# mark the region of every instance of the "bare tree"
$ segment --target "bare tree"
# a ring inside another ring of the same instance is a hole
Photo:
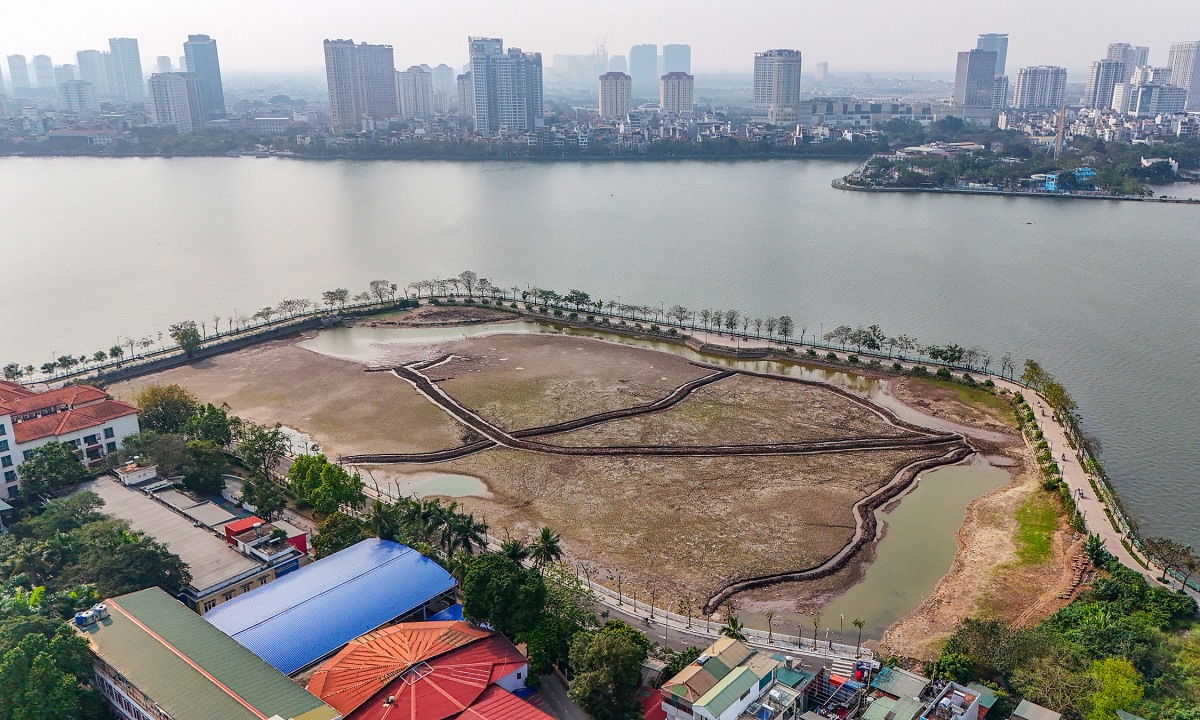
[[[777,326],[777,322],[776,318],[772,317],[768,317],[765,322],[765,326],[769,336],[774,337],[775,331]]]
[[[219,335],[219,325],[221,318],[220,314],[213,314],[212,318],[214,322],[214,335]]]
[[[374,280],[369,283],[369,294],[375,297],[379,302],[383,302],[387,297],[390,291],[391,283],[386,280]]]
[[[1002,376],[1006,376],[1012,379],[1012,376],[1015,371],[1015,364],[1011,354],[1006,352],[1001,359],[1001,372]]]
[[[478,277],[476,273],[469,270],[461,272],[457,279],[466,290],[469,296],[473,298],[473,292],[478,283]]]
[[[764,322],[762,318],[756,318],[753,323],[755,327],[756,335],[761,337]]]

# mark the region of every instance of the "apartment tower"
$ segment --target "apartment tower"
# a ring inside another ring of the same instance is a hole
[[[1187,106],[1189,110],[1200,109],[1200,40],[1171,43],[1168,63],[1171,69],[1171,83],[1187,90]]]
[[[1108,45],[1106,59],[1119,62],[1122,66],[1117,75],[1119,83],[1129,83],[1136,67],[1148,65],[1149,48],[1144,46],[1133,46],[1127,43],[1112,43]]]
[[[682,44],[668,44],[663,46],[663,73],[681,72],[687,74],[691,74],[691,49],[690,45]]]
[[[1116,85],[1128,81],[1128,77],[1122,77],[1125,72],[1125,65],[1122,60],[1106,59],[1094,61],[1090,64],[1083,101],[1084,106],[1090,108],[1108,108],[1112,106],[1113,93]]]
[[[203,128],[204,119],[199,76],[194,73],[173,73],[153,73],[148,82],[148,108],[151,120],[158,125],[173,126],[181,133],[197,132]]]
[[[53,64],[51,58],[46,55],[35,55],[33,59],[34,72],[39,91],[43,93],[51,90],[55,90],[57,86],[55,79]]]
[[[622,72],[609,72],[599,77],[599,113],[601,117],[610,118],[624,117],[628,115],[631,109],[632,99],[632,77]]]
[[[30,94],[31,89],[26,58],[22,55],[11,55],[6,57],[9,68],[9,75],[13,96],[26,96]]]
[[[1057,109],[1063,104],[1067,72],[1065,68],[1056,66],[1030,66],[1018,70],[1014,89],[1012,107],[1021,110],[1046,109]]]
[[[130,103],[137,103],[145,101],[145,87],[139,49],[137,40],[132,38],[111,38],[109,42],[110,48],[110,63],[109,72],[110,86],[116,96]]]
[[[185,55],[186,71],[196,75],[200,86],[201,109],[206,120],[226,118],[224,95],[216,41],[206,35],[189,35],[183,46]],[[160,58],[165,61],[169,68],[170,58]]]
[[[355,44],[352,40],[324,40],[325,61],[331,113],[331,124],[336,132],[356,132],[361,126],[362,118],[383,119],[397,116],[399,111],[397,100],[396,81],[392,45]]]
[[[505,52],[501,38],[469,37],[469,46],[476,131],[482,133],[509,132],[530,132],[544,125],[543,79],[542,57],[540,53],[523,53],[520,48],[510,48]]]
[[[72,80],[60,84],[58,88],[60,106],[71,112],[78,113],[89,111],[100,111],[99,103],[95,89],[91,83],[80,80]]]
[[[658,47],[654,44],[633,45],[629,54],[629,73],[632,77],[634,94],[640,97],[652,97],[658,91],[658,85],[656,81],[661,75],[658,70]]]
[[[474,103],[473,82],[470,71],[467,73],[458,75],[456,79],[458,99],[459,116],[473,118],[474,116]]]
[[[401,117],[416,119],[426,119],[433,116],[433,75],[419,66],[412,66],[403,72],[397,72],[397,89],[399,113]]]
[[[694,77],[684,72],[671,72],[660,76],[660,109],[663,114],[690,115],[694,109]]]
[[[821,81],[825,80],[828,74],[828,61],[820,61],[816,63],[815,70],[815,78],[817,81]]]
[[[797,108],[800,102],[802,58],[800,50],[776,49],[755,53],[753,78],[752,111],[754,115],[765,118],[767,122],[774,124],[795,123],[797,118]]]
[[[115,94],[111,91],[108,68],[111,63],[110,53],[96,50],[85,50],[76,52],[78,72],[80,80],[91,83],[98,97],[106,97]]]

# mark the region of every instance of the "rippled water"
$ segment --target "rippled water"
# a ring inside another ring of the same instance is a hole
[[[206,321],[252,311],[287,297],[309,297],[339,285],[359,292],[373,278],[405,282],[473,269],[502,286],[580,288],[606,300],[739,310],[757,316],[789,314],[811,333],[842,324],[880,324],[888,334],[907,333],[925,342],[981,345],[993,354],[1037,358],[1074,391],[1089,429],[1105,443],[1104,459],[1125,499],[1149,532],[1200,544],[1200,519],[1196,515],[1200,388],[1200,246],[1195,239],[1200,207],[1020,198],[850,193],[828,187],[854,163],[827,161],[570,163],[323,162],[213,158],[116,160],[0,158],[0,253],[6,270],[0,289],[0,361],[39,365],[56,355],[108,348],[122,336],[144,337],[184,318]]]

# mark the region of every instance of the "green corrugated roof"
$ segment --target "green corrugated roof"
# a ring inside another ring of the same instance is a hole
[[[719,717],[735,702],[758,684],[759,678],[747,667],[738,667],[733,670],[707,693],[693,704],[694,707],[704,707],[712,716]]]
[[[921,701],[915,698],[903,698],[896,700],[892,708],[893,720],[914,720],[919,717],[926,707]]]
[[[922,676],[906,671],[901,668],[893,668],[885,667],[880,670],[870,685],[894,697],[901,698],[917,697],[930,681]]]
[[[981,707],[989,709],[994,705],[997,699],[996,692],[988,688],[977,683],[971,683],[966,686],[968,690],[976,693],[980,700]]]
[[[703,668],[718,681],[723,679],[730,673],[731,668],[715,657],[710,657],[703,663]]]
[[[157,587],[108,600],[110,619],[82,630],[97,654],[177,720],[259,720],[256,715],[169,648],[168,644],[263,715],[304,720],[332,720],[338,713]],[[120,610],[123,610],[155,634],[143,630]]]
[[[867,710],[861,715],[861,720],[887,720],[886,716],[893,708],[897,701],[891,698],[884,696],[880,696],[869,705]]]
[[[783,666],[776,671],[776,680],[794,689],[801,689],[807,685],[816,675],[802,670],[793,670]]]

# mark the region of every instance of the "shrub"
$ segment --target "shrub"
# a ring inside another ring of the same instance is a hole
[[[650,331],[656,333],[662,332],[661,331],[661,327],[656,324],[652,324],[650,327]]]
[[[917,365],[912,368],[911,373],[914,375],[924,375],[928,374],[928,370],[923,366]]]
[[[678,334],[676,328],[671,328],[668,330],[668,334],[674,336]]]
[[[838,360],[838,356],[832,352],[828,352],[825,357],[826,360],[835,362]]]
[[[903,370],[903,366],[897,362],[893,362],[891,366],[891,370],[895,372],[900,372]]]
[[[937,378],[947,379],[951,379],[952,375],[948,369],[944,367],[937,369],[935,374]]]
[[[517,303],[515,302],[513,302],[508,306],[512,309],[517,309],[518,307]]]
[[[634,326],[636,329],[640,330],[644,329],[641,323],[635,323]]]
[[[552,314],[556,317],[563,317],[563,311],[560,309],[555,309]]]
[[[814,349],[810,348],[805,351],[806,355],[810,357],[816,357],[817,353]],[[788,351],[793,350],[789,346]]]
[[[462,301],[466,304],[474,304],[475,302],[474,298],[469,298],[468,298]]]
[[[543,306],[543,307],[538,308],[538,312],[542,314],[548,314],[549,312],[548,308]]]
[[[962,377],[963,381],[970,385],[976,384],[976,382],[968,373],[964,373]]]
[[[486,298],[484,298],[480,300],[481,304],[486,305],[490,305],[491,301]]]
[[[443,303],[440,299],[435,297],[430,300],[430,304],[437,306],[439,306]]]
[[[603,324],[611,324],[609,318],[605,317],[601,320],[602,325]]]
[[[573,312],[568,315],[569,319],[573,320],[577,320],[578,318],[578,314],[574,312]],[[556,313],[556,315],[561,313]]]
[[[995,384],[992,379],[989,378],[984,381],[983,385],[986,387],[991,388],[995,387]]]
[[[1014,395],[1014,400],[1019,404],[1024,404],[1025,400],[1022,393],[1018,392]]]
[[[1049,446],[1047,441],[1043,440],[1036,444],[1037,449],[1042,450],[1048,450]]]
[[[1045,477],[1041,483],[1042,488],[1047,491],[1054,491],[1058,489],[1060,482],[1057,477]]]
[[[847,361],[851,363],[858,363],[859,359],[857,355],[855,354],[851,354],[847,356]]]
[[[1042,440],[1044,438],[1044,434],[1042,430],[1038,429],[1034,434],[1034,438],[1038,440]]]
[[[869,367],[875,368],[879,368],[882,366],[881,362],[877,359],[872,359],[868,364]]]
[[[786,348],[786,352],[794,354],[795,353],[795,349],[794,348],[790,346]],[[809,350],[809,352],[815,355],[815,351]]]
[[[587,322],[591,323],[595,322],[595,316],[593,315],[588,315],[586,319],[588,321]]]

